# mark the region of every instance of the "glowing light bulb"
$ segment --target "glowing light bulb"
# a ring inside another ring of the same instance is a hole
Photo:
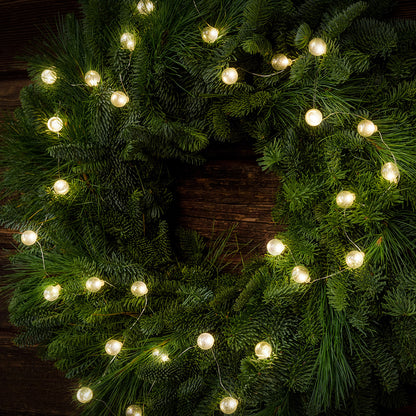
[[[86,289],[89,291],[93,293],[95,293],[101,290],[105,283],[104,281],[96,277],[91,277],[93,278],[89,278],[86,282]]]
[[[219,33],[218,29],[217,29],[214,27],[208,26],[202,30],[201,35],[204,42],[209,43],[213,43],[218,39]]]
[[[154,9],[155,6],[154,5],[151,1],[145,0],[141,1],[139,1],[138,5],[137,3],[137,8],[140,14],[146,15],[151,13]]]
[[[93,397],[93,391],[88,387],[81,387],[77,392],[77,397],[78,401],[85,404],[91,401]]]
[[[232,414],[237,410],[238,404],[238,400],[232,397],[227,397],[223,399],[222,399],[220,403],[220,410],[225,414]]]
[[[50,85],[55,83],[57,79],[57,75],[55,71],[48,69],[47,69],[42,72],[41,77],[42,81],[46,84]]]
[[[43,295],[45,299],[46,300],[52,302],[58,299],[60,294],[61,289],[62,289],[60,285],[59,284],[54,286],[52,285],[48,286],[44,291]]]
[[[157,349],[155,349],[152,354],[156,357],[156,356],[160,356],[160,351]]]
[[[301,284],[304,283],[309,283],[310,281],[310,277],[309,272],[307,268],[301,265],[300,266],[296,266],[292,271],[292,279],[296,282]]]
[[[93,70],[89,70],[85,75],[85,81],[88,86],[93,87],[98,86],[101,80],[101,77],[99,73]]]
[[[148,289],[146,284],[144,282],[140,281],[137,281],[133,283],[131,287],[131,291],[134,296],[139,297],[146,295],[148,293]]]
[[[363,265],[364,261],[365,254],[363,252],[354,250],[350,252],[346,255],[346,259],[345,259],[347,266],[353,269],[357,269]]]
[[[203,350],[208,350],[212,348],[214,344],[215,340],[213,336],[209,333],[203,333],[199,335],[197,339],[197,346]]]
[[[270,255],[275,256],[281,255],[285,250],[286,247],[281,240],[277,239],[273,239],[269,241],[267,245],[267,250]]]
[[[160,359],[162,362],[166,362],[169,361],[170,358],[169,358],[168,354],[160,354]]]
[[[307,124],[314,127],[320,125],[323,119],[323,116],[321,112],[317,109],[310,109],[305,115],[305,119]]]
[[[63,128],[63,121],[61,118],[57,117],[53,117],[49,119],[47,123],[47,126],[49,130],[56,133],[60,132]]]
[[[134,405],[130,405],[126,410],[126,416],[142,416],[142,410],[140,406]]]
[[[374,134],[377,130],[377,127],[372,121],[368,120],[363,120],[357,125],[357,130],[360,135],[364,137],[369,137]]]
[[[288,58],[283,54],[275,54],[272,59],[271,64],[274,69],[278,71],[284,70],[289,66],[292,64],[292,60]]]
[[[336,201],[337,205],[341,208],[349,208],[354,204],[356,197],[357,196],[353,193],[348,191],[342,191],[337,194]]]
[[[120,108],[125,106],[130,100],[128,96],[124,93],[120,91],[117,91],[113,93],[111,97],[111,103],[116,107]]]
[[[323,39],[319,38],[313,38],[309,43],[309,51],[312,55],[316,56],[320,56],[324,55],[327,51],[327,45]]]
[[[259,342],[255,347],[255,355],[260,359],[267,359],[271,357],[272,352],[272,348],[270,344],[266,342]]]
[[[392,183],[398,183],[400,178],[400,171],[398,167],[395,163],[389,162],[385,164],[384,164],[381,169],[381,174],[384,179]]]
[[[24,245],[29,246],[30,246],[34,245],[37,241],[38,237],[37,233],[31,230],[27,230],[21,234],[21,241]]]
[[[121,36],[120,40],[121,46],[125,49],[132,51],[134,51],[136,44],[136,39],[134,35],[130,33],[125,33]]]
[[[54,191],[57,195],[66,195],[69,191],[70,187],[67,181],[61,179],[57,181],[56,181],[53,187]]]
[[[107,342],[105,346],[105,350],[108,355],[114,356],[120,353],[121,350],[123,345],[124,344],[117,340],[111,340]]]
[[[234,68],[226,68],[222,73],[222,80],[225,84],[230,85],[231,85],[237,82],[238,78],[238,73],[236,69]]]

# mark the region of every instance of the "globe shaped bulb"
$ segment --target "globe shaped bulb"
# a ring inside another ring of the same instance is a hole
[[[58,299],[60,294],[61,288],[61,287],[59,284],[54,286],[52,285],[48,286],[44,291],[43,295],[46,301],[52,302]]]
[[[215,340],[213,336],[209,333],[203,333],[199,335],[197,339],[197,346],[203,350],[208,350],[212,348],[214,344]]]
[[[214,27],[208,26],[202,30],[201,35],[204,42],[209,43],[213,43],[218,39],[219,33],[218,29],[217,29]]]
[[[42,81],[46,84],[50,85],[55,83],[57,79],[57,75],[55,71],[48,69],[47,69],[42,72],[41,77]]]
[[[105,283],[104,281],[96,277],[91,277],[93,278],[89,278],[86,282],[86,289],[89,291],[93,293],[95,293],[101,290]]]
[[[134,296],[139,297],[146,295],[148,293],[148,289],[146,284],[144,282],[140,281],[137,281],[133,283],[131,287],[131,291]]]
[[[372,121],[368,120],[363,120],[357,125],[357,130],[360,135],[364,137],[369,137],[373,135],[377,130],[377,127]]]
[[[342,191],[337,194],[336,201],[337,205],[341,208],[345,208],[343,209],[349,208],[354,204],[356,197],[357,196],[353,193],[348,191]]]
[[[169,357],[168,354],[160,354],[160,359],[162,362],[166,362],[169,361]]]
[[[278,239],[273,239],[269,241],[267,245],[267,250],[270,255],[275,256],[281,255],[285,250],[286,247],[282,241]]]
[[[289,66],[292,64],[292,60],[288,58],[283,54],[275,54],[272,59],[271,64],[274,69],[278,71],[284,70]]]
[[[364,262],[364,259],[365,255],[363,252],[354,250],[348,253],[345,260],[348,267],[352,269],[356,269],[362,266]]]
[[[99,73],[93,70],[89,70],[85,75],[85,81],[88,86],[93,87],[98,86],[101,80],[101,77]]]
[[[230,85],[231,85],[237,82],[238,78],[238,73],[236,69],[234,68],[226,68],[222,73],[222,80],[225,84]]]
[[[124,344],[117,340],[111,340],[107,342],[105,346],[105,350],[108,355],[114,356],[120,353],[121,350],[123,345]]]
[[[130,33],[125,33],[121,36],[120,41],[121,45],[123,49],[128,49],[126,50],[134,51],[136,44],[136,39],[134,35]]]
[[[323,119],[323,116],[321,112],[317,109],[310,109],[305,115],[305,119],[307,124],[314,127],[320,125]]]
[[[142,410],[140,406],[134,405],[130,405],[126,410],[126,416],[142,416]]]
[[[395,163],[389,162],[385,164],[384,164],[381,169],[381,174],[383,178],[389,182],[398,184],[400,177],[400,171],[398,167]]]
[[[129,97],[124,93],[120,91],[117,91],[113,93],[111,97],[111,103],[116,107],[120,108],[125,106],[129,101]]]
[[[232,414],[237,410],[238,404],[238,400],[232,397],[227,397],[223,399],[222,399],[220,403],[220,410],[225,414]]]
[[[154,5],[152,1],[144,0],[143,1],[139,1],[138,5],[137,3],[137,8],[140,14],[146,15],[151,13],[154,9],[155,6]]]
[[[310,281],[310,277],[309,272],[307,268],[301,265],[302,266],[296,266],[292,271],[292,279],[296,282],[300,284],[305,283],[309,283]]]
[[[38,237],[37,233],[31,230],[27,230],[21,234],[21,241],[24,245],[29,246],[30,246],[34,245],[37,241]]]
[[[53,117],[49,119],[47,123],[47,126],[49,130],[56,133],[60,132],[63,128],[63,121],[61,118],[57,117]]]
[[[55,194],[60,195],[66,195],[69,191],[70,187],[67,181],[61,179],[61,180],[56,181],[53,187]]]
[[[260,359],[267,359],[271,357],[272,352],[272,348],[270,344],[266,342],[259,342],[255,347],[255,355]]]
[[[324,55],[327,51],[327,46],[324,40],[320,38],[313,38],[309,43],[309,51],[312,55],[316,56],[320,56]]]
[[[93,391],[88,387],[81,387],[77,392],[77,397],[78,401],[85,404],[91,401],[93,397]]]

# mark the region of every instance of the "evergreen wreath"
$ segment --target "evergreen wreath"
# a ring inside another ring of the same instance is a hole
[[[394,408],[405,403],[405,387],[415,382],[416,359],[416,81],[416,22],[391,19],[392,0],[181,0],[138,1],[128,0],[84,0],[82,22],[70,15],[61,22],[58,36],[49,36],[38,55],[31,58],[29,70],[33,83],[21,92],[22,106],[9,121],[2,148],[3,184],[11,200],[1,209],[2,224],[18,230],[19,249],[12,257],[10,317],[21,330],[16,343],[36,346],[68,376],[81,380],[77,395],[83,415],[171,416],[250,415],[377,415],[382,407]],[[268,253],[252,262],[239,274],[228,274],[221,265],[218,246],[210,249],[196,232],[177,229],[171,208],[175,189],[175,174],[180,164],[203,163],[204,150],[214,141],[238,142],[241,137],[250,138],[263,169],[279,176],[282,184],[273,213],[274,220],[288,227],[267,245]]]

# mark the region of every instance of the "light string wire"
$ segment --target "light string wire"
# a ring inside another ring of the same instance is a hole
[[[217,369],[219,380],[219,382],[224,391],[230,396],[232,396],[228,390],[225,387],[222,380],[221,372],[219,363],[213,349],[211,349],[213,357],[215,361]]]

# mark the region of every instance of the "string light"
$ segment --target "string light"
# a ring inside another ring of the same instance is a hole
[[[140,14],[146,15],[151,13],[154,9],[154,4],[150,1],[146,0],[142,0],[137,4],[137,8]]]
[[[392,183],[398,183],[400,178],[400,171],[398,167],[395,163],[389,162],[383,165],[381,169],[381,174],[384,179]]]
[[[312,55],[316,56],[320,56],[324,55],[327,51],[327,45],[323,39],[319,38],[313,38],[309,43],[309,51]]]
[[[160,359],[162,362],[166,362],[169,361],[170,358],[169,358],[168,354],[160,354]]]
[[[34,245],[37,241],[38,237],[37,233],[31,230],[27,230],[21,234],[21,241],[24,245],[29,246],[30,246]]]
[[[255,347],[255,355],[261,360],[270,358],[272,353],[272,347],[269,343],[265,342],[259,342]]]
[[[134,405],[130,405],[126,410],[126,416],[142,416],[142,410],[140,406]]]
[[[271,239],[267,244],[267,250],[270,255],[275,256],[281,255],[285,250],[286,247],[282,241],[278,239]]]
[[[215,340],[213,336],[209,333],[203,333],[199,335],[197,339],[197,346],[203,350],[208,350],[212,348],[214,344]]]
[[[156,356],[154,357],[160,356],[160,351],[157,349],[155,349],[152,354],[154,356]]]
[[[354,204],[356,197],[356,195],[352,192],[346,191],[342,191],[337,194],[336,201],[337,205],[341,208],[345,208],[343,209],[349,208]]]
[[[46,300],[52,302],[58,299],[60,294],[61,289],[62,289],[60,285],[59,284],[54,286],[52,285],[48,286],[44,291],[43,295],[45,299]]]
[[[377,130],[377,126],[371,121],[366,119],[360,122],[357,127],[357,130],[360,135],[364,137],[369,137],[373,135]]]
[[[78,401],[84,404],[90,402],[93,398],[93,392],[91,388],[87,387],[81,387],[77,392],[77,397]]]
[[[111,97],[111,103],[116,107],[120,108],[125,106],[130,100],[128,96],[124,93],[120,91],[117,91],[113,93]]]
[[[227,397],[223,399],[222,399],[220,403],[220,410],[225,414],[233,414],[237,409],[239,403],[238,400],[232,397]]]
[[[144,282],[140,281],[137,281],[133,283],[131,287],[131,291],[134,296],[139,297],[146,295],[148,293],[148,289],[146,284]]]
[[[345,260],[348,267],[352,269],[356,269],[362,266],[364,262],[364,259],[365,255],[363,252],[354,250],[348,253]]]
[[[271,63],[272,67],[278,71],[285,70],[288,66],[292,65],[292,60],[288,58],[283,54],[277,54],[273,56]]]
[[[115,356],[119,354],[123,346],[123,343],[117,340],[111,340],[107,342],[105,346],[105,350],[108,355]]]
[[[93,87],[98,86],[101,80],[101,77],[99,73],[93,70],[89,70],[85,75],[85,81],[88,86]]]
[[[320,125],[323,119],[323,116],[320,110],[316,109],[310,109],[305,115],[305,119],[307,124],[314,127]]]
[[[53,187],[55,194],[60,195],[66,195],[69,191],[70,187],[68,182],[62,179],[56,181]]]
[[[120,39],[121,46],[125,49],[132,51],[134,51],[136,44],[136,39],[134,35],[130,33],[123,33]]]
[[[231,85],[237,82],[238,78],[238,73],[236,69],[231,67],[230,68],[226,68],[222,73],[222,80],[225,84],[230,85]]]
[[[305,283],[309,283],[310,281],[310,277],[308,269],[304,266],[300,265],[293,268],[292,273],[292,279],[296,282],[300,284]]]
[[[48,129],[53,132],[57,133],[61,131],[63,127],[63,121],[61,118],[57,117],[53,117],[48,120],[47,125]]]
[[[218,29],[217,29],[214,27],[208,26],[202,30],[201,35],[202,38],[204,42],[209,43],[213,43],[218,39],[219,33]]]
[[[87,290],[93,293],[95,293],[101,290],[105,283],[104,281],[96,277],[92,277],[87,280],[85,285]]]
[[[57,75],[56,72],[50,69],[47,69],[42,72],[41,77],[42,81],[46,84],[50,85],[55,83],[57,79]]]

